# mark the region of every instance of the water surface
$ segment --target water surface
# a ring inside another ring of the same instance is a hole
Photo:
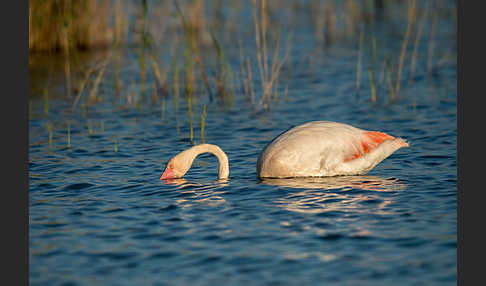
[[[146,83],[143,94],[136,51],[123,51],[126,60],[122,63],[121,76],[126,88],[134,90],[129,102],[127,93],[117,96],[114,91],[115,66],[107,66],[106,80],[100,87],[100,102],[89,106],[86,93],[72,112],[73,100],[66,100],[63,84],[52,83],[47,96],[41,92],[32,95],[29,105],[29,241],[30,285],[456,285],[457,220],[456,173],[456,65],[454,57],[444,56],[437,72],[428,78],[426,71],[426,56],[420,57],[413,84],[405,84],[395,101],[391,102],[385,84],[378,85],[376,102],[371,102],[369,80],[364,69],[360,92],[356,92],[357,45],[351,44],[337,45],[317,54],[311,70],[303,59],[314,49],[311,43],[303,42],[294,48],[288,64],[281,73],[289,75],[286,93],[282,83],[278,98],[273,101],[268,111],[256,110],[242,91],[235,93],[231,104],[222,104],[217,97],[210,98],[202,88],[195,94],[192,106],[182,94],[175,103],[173,93],[152,102],[152,86]],[[275,180],[259,180],[256,175],[256,163],[259,153],[270,140],[290,127],[313,120],[328,120],[346,123],[365,129],[382,131],[408,140],[411,147],[400,149],[364,176]],[[217,159],[209,155],[199,156],[183,180],[159,181],[165,163],[176,153],[201,142],[201,117],[204,105],[206,109],[204,142],[218,145],[227,153],[230,163],[230,178],[226,181],[217,181]],[[453,46],[455,39],[439,33],[437,41]],[[233,67],[237,78],[240,63],[235,59]],[[401,34],[389,40],[400,43]],[[420,54],[425,55],[428,47],[424,44]],[[153,75],[147,73],[147,82],[151,82]]]

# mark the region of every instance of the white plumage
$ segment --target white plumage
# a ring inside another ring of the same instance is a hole
[[[260,178],[315,177],[342,175],[361,175],[366,173],[399,148],[408,146],[405,140],[391,136],[381,132],[363,130],[346,124],[327,121],[314,121],[294,127],[279,135],[266,146],[259,156],[257,164],[257,173]]]
[[[279,135],[266,146],[259,156],[257,163],[257,173],[260,178],[320,177],[342,175],[362,175],[366,173],[379,163],[401,147],[408,147],[408,143],[404,140],[381,132],[362,130],[346,124],[327,121],[314,121],[294,127]],[[210,144],[201,144],[192,147],[175,155],[168,163],[160,179],[162,180],[180,178],[189,170],[195,158],[202,153],[211,153],[218,158],[219,171],[218,175],[219,179],[227,179],[229,175],[229,162],[226,154],[218,146]]]

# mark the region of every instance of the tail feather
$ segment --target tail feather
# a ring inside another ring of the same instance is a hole
[[[394,139],[396,138],[385,133],[376,131],[365,131],[364,135],[360,141],[361,146],[361,150],[358,150],[354,153],[345,159],[344,162],[346,162],[360,157],[368,153],[376,148],[382,143],[386,140]]]

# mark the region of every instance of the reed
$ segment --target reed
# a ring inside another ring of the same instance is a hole
[[[156,79],[163,94],[166,94],[168,89],[167,87],[166,76],[166,72],[161,72],[161,70],[155,58],[151,53],[149,56],[149,58],[151,62],[152,71],[155,76]]]
[[[165,99],[162,99],[161,102],[161,120],[162,124],[164,124],[165,120],[166,104]]]
[[[90,119],[88,119],[87,122],[88,135],[90,138],[93,134],[92,123]]]
[[[78,103],[83,93],[85,87],[93,70],[91,67],[87,67],[89,68],[85,71],[85,75],[84,78],[80,83],[78,90],[78,92],[72,106],[71,111],[72,113],[75,110]]]
[[[199,53],[199,50],[197,44],[197,37],[202,28],[198,25],[193,23],[188,23],[185,18],[179,6],[177,1],[174,1],[175,6],[183,27],[184,32],[185,44],[184,61],[185,67],[184,71],[186,76],[186,94],[191,94],[194,92],[195,78],[195,64],[197,63],[199,67],[203,81],[210,96],[212,95],[211,89],[208,77],[205,71],[203,63]]]
[[[188,113],[189,121],[190,139],[191,144],[194,144],[194,138],[193,123],[193,119],[192,102],[192,96],[190,95],[187,96]]]
[[[44,88],[43,92],[44,104],[44,114],[47,115],[48,115],[49,111],[49,92],[47,88]]]
[[[173,75],[173,108],[175,116],[176,126],[176,131],[178,136],[180,133],[179,123],[178,116],[178,109],[179,89],[180,91],[179,83],[179,79],[180,69],[177,60],[177,56],[173,56],[173,64],[174,68]]]
[[[438,20],[438,13],[436,12],[437,13],[433,13],[431,27],[430,26],[429,42],[427,60],[427,76],[430,80],[430,78],[432,71],[432,66],[433,58],[435,47],[435,42],[434,40],[435,36],[435,32]],[[437,9],[436,5],[433,6]]]
[[[395,99],[397,94],[399,93],[401,85],[401,80],[406,51],[409,38],[411,34],[412,28],[412,26],[414,22],[416,12],[415,11],[415,0],[409,0],[408,13],[408,19],[407,28],[403,39],[402,42],[401,50],[399,58],[399,63],[398,67],[396,85],[395,90],[393,93],[393,97],[389,99],[392,103]]]
[[[387,62],[385,66],[387,82],[389,91],[389,97],[391,100],[395,98],[396,98],[395,91],[394,87],[393,86],[391,74],[392,74],[392,68],[391,68],[389,63]]]
[[[250,60],[251,59],[247,58],[247,62],[248,78],[247,82],[248,82],[251,100],[252,104],[254,104],[254,97],[255,99],[254,92],[254,88],[252,76],[252,72]]]
[[[369,70],[368,68],[368,73],[370,81],[371,93],[371,101],[374,105],[376,102],[376,85],[375,81],[374,74],[373,70],[370,68]]]
[[[117,153],[118,151],[118,141],[117,136],[114,136],[114,152]]]
[[[253,18],[257,51],[257,59],[262,87],[263,94],[257,106],[257,110],[262,106],[267,110],[270,106],[270,99],[272,95],[274,84],[279,75],[281,67],[284,64],[288,57],[290,49],[290,34],[287,40],[286,47],[286,51],[283,58],[279,59],[280,31],[279,30],[271,66],[269,72],[268,65],[269,60],[267,54],[268,53],[267,48],[267,6],[265,0],[260,0],[260,9],[256,0],[253,0]],[[260,17],[258,17],[258,12],[260,12]]]
[[[418,51],[418,48],[422,33],[425,21],[427,17],[428,12],[429,8],[427,4],[420,21],[414,42],[414,46],[411,58],[410,74],[410,78],[409,82],[412,84],[414,80],[414,74],[416,63]]]
[[[66,85],[65,83],[66,96],[68,100],[71,100],[72,97],[71,92],[71,71],[70,56],[69,49],[65,49],[65,66],[64,64],[65,77]],[[67,37],[66,35],[65,41],[67,41]]]
[[[52,150],[53,140],[53,124],[50,120],[47,124],[48,134],[49,150]]]
[[[207,113],[206,110],[206,105],[203,105],[203,109],[202,110],[200,127],[201,137],[201,144],[204,144],[205,142],[205,121]]]
[[[361,71],[362,53],[364,37],[364,26],[362,25],[361,24],[360,29],[359,43],[358,58],[357,66],[356,87],[356,91],[359,92],[360,87],[361,75]]]
[[[250,59],[248,57],[246,61],[245,62],[242,49],[241,40],[239,40],[240,69],[241,75],[243,78],[243,86],[246,98],[248,99],[249,98],[252,105],[253,107],[254,103],[254,96],[251,67]]]
[[[71,134],[70,129],[70,121],[68,121],[67,132],[67,147],[70,148],[71,148],[71,136],[70,132]]]
[[[107,47],[113,42],[113,36],[112,27],[110,27],[109,22],[111,12],[109,0],[62,1],[50,0],[29,0],[29,52],[60,52],[75,49],[81,50],[86,49],[91,49],[99,47]]]
[[[95,103],[99,101],[99,100],[97,97],[97,95],[98,87],[104,74],[105,70],[111,56],[109,56],[102,62],[101,67],[94,81],[93,86],[89,94],[89,103],[90,105]]]
[[[233,85],[232,86],[233,79],[232,70],[231,66],[227,61],[221,46],[213,32],[211,35],[216,52],[217,58],[217,66],[216,70],[217,74],[214,78],[214,84],[216,88],[216,94],[223,99],[223,103],[224,103],[230,106],[231,104],[234,92]],[[229,84],[231,85],[231,87],[226,86]]]

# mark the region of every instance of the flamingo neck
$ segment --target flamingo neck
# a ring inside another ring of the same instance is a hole
[[[193,160],[198,156],[201,154],[205,153],[209,153],[215,156],[218,160],[218,178],[221,179],[227,179],[229,176],[229,161],[227,156],[223,150],[222,152],[222,149],[216,145],[210,144],[201,144],[195,146],[190,149],[194,155]]]

